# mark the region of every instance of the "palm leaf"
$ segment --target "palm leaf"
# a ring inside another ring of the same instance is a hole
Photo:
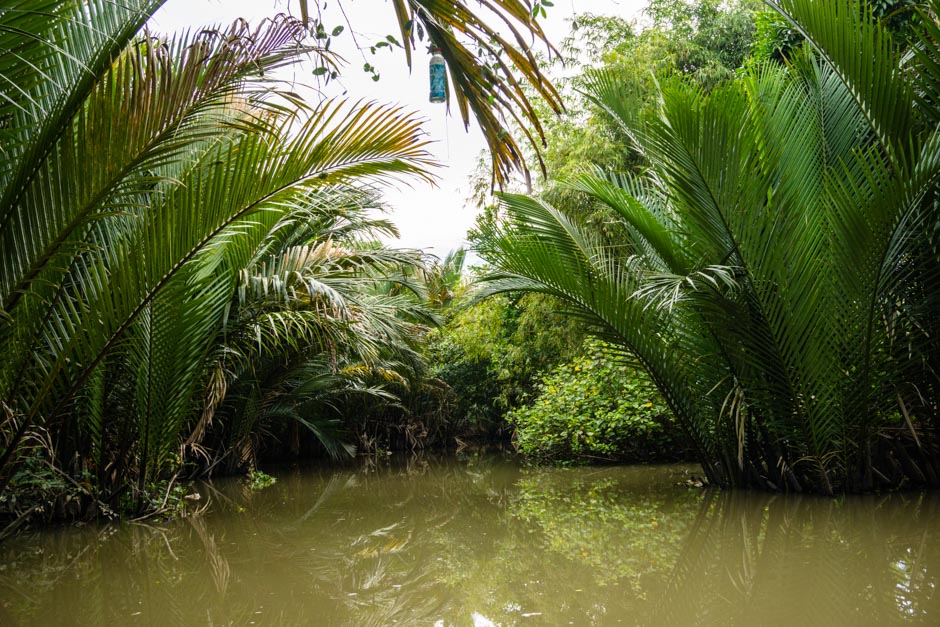
[[[431,43],[439,47],[446,62],[453,87],[447,98],[455,100],[464,124],[469,127],[471,112],[486,139],[493,161],[493,178],[501,187],[508,181],[512,170],[526,167],[523,152],[506,126],[506,119],[512,119],[526,136],[538,154],[539,143],[544,142],[543,129],[536,110],[524,88],[529,87],[548,104],[550,110],[556,113],[563,111],[563,104],[557,90],[542,73],[533,48],[533,40],[542,40],[550,54],[554,51],[541,27],[533,16],[531,4],[520,0],[488,0],[481,5],[497,24],[490,23],[464,1],[418,0],[394,0],[392,4],[405,51],[407,64],[411,67],[416,33],[425,32]],[[308,14],[307,0],[299,0],[303,16]]]

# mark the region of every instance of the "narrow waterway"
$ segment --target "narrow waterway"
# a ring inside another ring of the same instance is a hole
[[[680,466],[530,469],[499,457],[472,454],[458,459],[418,458],[384,461],[346,470],[290,469],[275,471],[277,484],[256,493],[234,480],[198,486],[204,513],[164,523],[60,528],[16,537],[0,545],[0,625],[531,625],[843,625],[940,624],[940,597],[936,588],[940,565],[940,493],[907,493],[838,499],[702,490],[683,486],[694,467]]]

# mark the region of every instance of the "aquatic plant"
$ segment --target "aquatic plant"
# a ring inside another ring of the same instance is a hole
[[[809,42],[788,66],[758,65],[708,92],[679,79],[663,81],[654,110],[638,106],[636,91],[614,71],[595,73],[588,95],[624,129],[644,167],[629,173],[595,171],[566,180],[567,185],[596,199],[623,228],[624,238],[611,244],[589,225],[536,197],[502,195],[503,220],[483,226],[479,250],[497,268],[487,279],[483,295],[517,290],[542,292],[564,299],[599,335],[624,347],[641,361],[692,442],[712,484],[824,492],[916,484],[940,485],[938,347],[937,179],[940,174],[940,108],[940,27],[936,2],[929,3],[916,44],[905,52],[864,3],[789,0],[772,4]]]
[[[23,454],[26,435],[35,432],[49,434],[46,456],[66,472],[89,471],[111,492],[126,489],[129,476],[141,492],[180,462],[182,443],[199,444],[189,437],[209,403],[198,396],[209,376],[207,364],[230,311],[240,272],[251,272],[293,245],[318,243],[329,248],[330,232],[311,232],[312,216],[325,216],[323,207],[336,203],[344,186],[396,176],[419,176],[429,163],[418,122],[394,107],[328,101],[311,106],[280,89],[270,72],[316,50],[301,44],[303,25],[282,15],[251,30],[247,24],[163,38],[137,30],[159,3],[51,3],[13,6],[1,13],[0,47],[19,53],[4,55],[0,75],[19,87],[0,106],[4,150],[0,155],[0,308],[0,397],[3,401],[0,485],[6,485]],[[314,345],[330,319],[324,309],[339,306],[327,297],[342,292],[321,280],[324,299],[306,299],[306,314],[259,312],[255,319],[256,338],[294,333],[294,344]],[[294,273],[309,288],[308,263],[295,263]],[[348,254],[346,283],[354,282],[356,258]],[[302,292],[288,285],[282,294]]]

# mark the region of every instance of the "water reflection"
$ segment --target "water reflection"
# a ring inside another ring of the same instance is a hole
[[[695,601],[662,605],[652,616],[654,622],[677,624],[712,623],[751,625],[768,622],[768,617],[796,624],[882,625],[896,623],[938,624],[940,601],[935,592],[940,552],[929,540],[937,533],[938,494],[916,493],[858,497],[835,500],[795,496],[786,497],[754,493],[707,493],[672,575],[667,595]]]
[[[202,502],[212,503],[206,514],[156,526],[126,525],[116,527],[64,529],[14,539],[0,546],[0,624],[208,624],[321,624],[325,625],[454,624],[539,624],[748,625],[785,623],[830,625],[937,624],[940,611],[935,590],[940,548],[932,540],[938,529],[937,494],[913,494],[833,500],[693,490],[680,486],[684,468],[524,469],[499,458],[472,455],[460,461],[418,458],[342,471],[284,471],[273,487],[254,494],[236,480],[201,486]]]

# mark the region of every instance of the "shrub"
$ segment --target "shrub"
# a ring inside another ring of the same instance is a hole
[[[525,455],[540,461],[568,462],[611,461],[648,461],[681,459],[685,453],[683,438],[674,427],[664,402],[645,372],[629,363],[609,345],[597,340],[589,340],[584,343],[582,354],[568,363],[558,366],[542,379],[533,403],[509,412],[507,419],[516,429],[516,445]]]

